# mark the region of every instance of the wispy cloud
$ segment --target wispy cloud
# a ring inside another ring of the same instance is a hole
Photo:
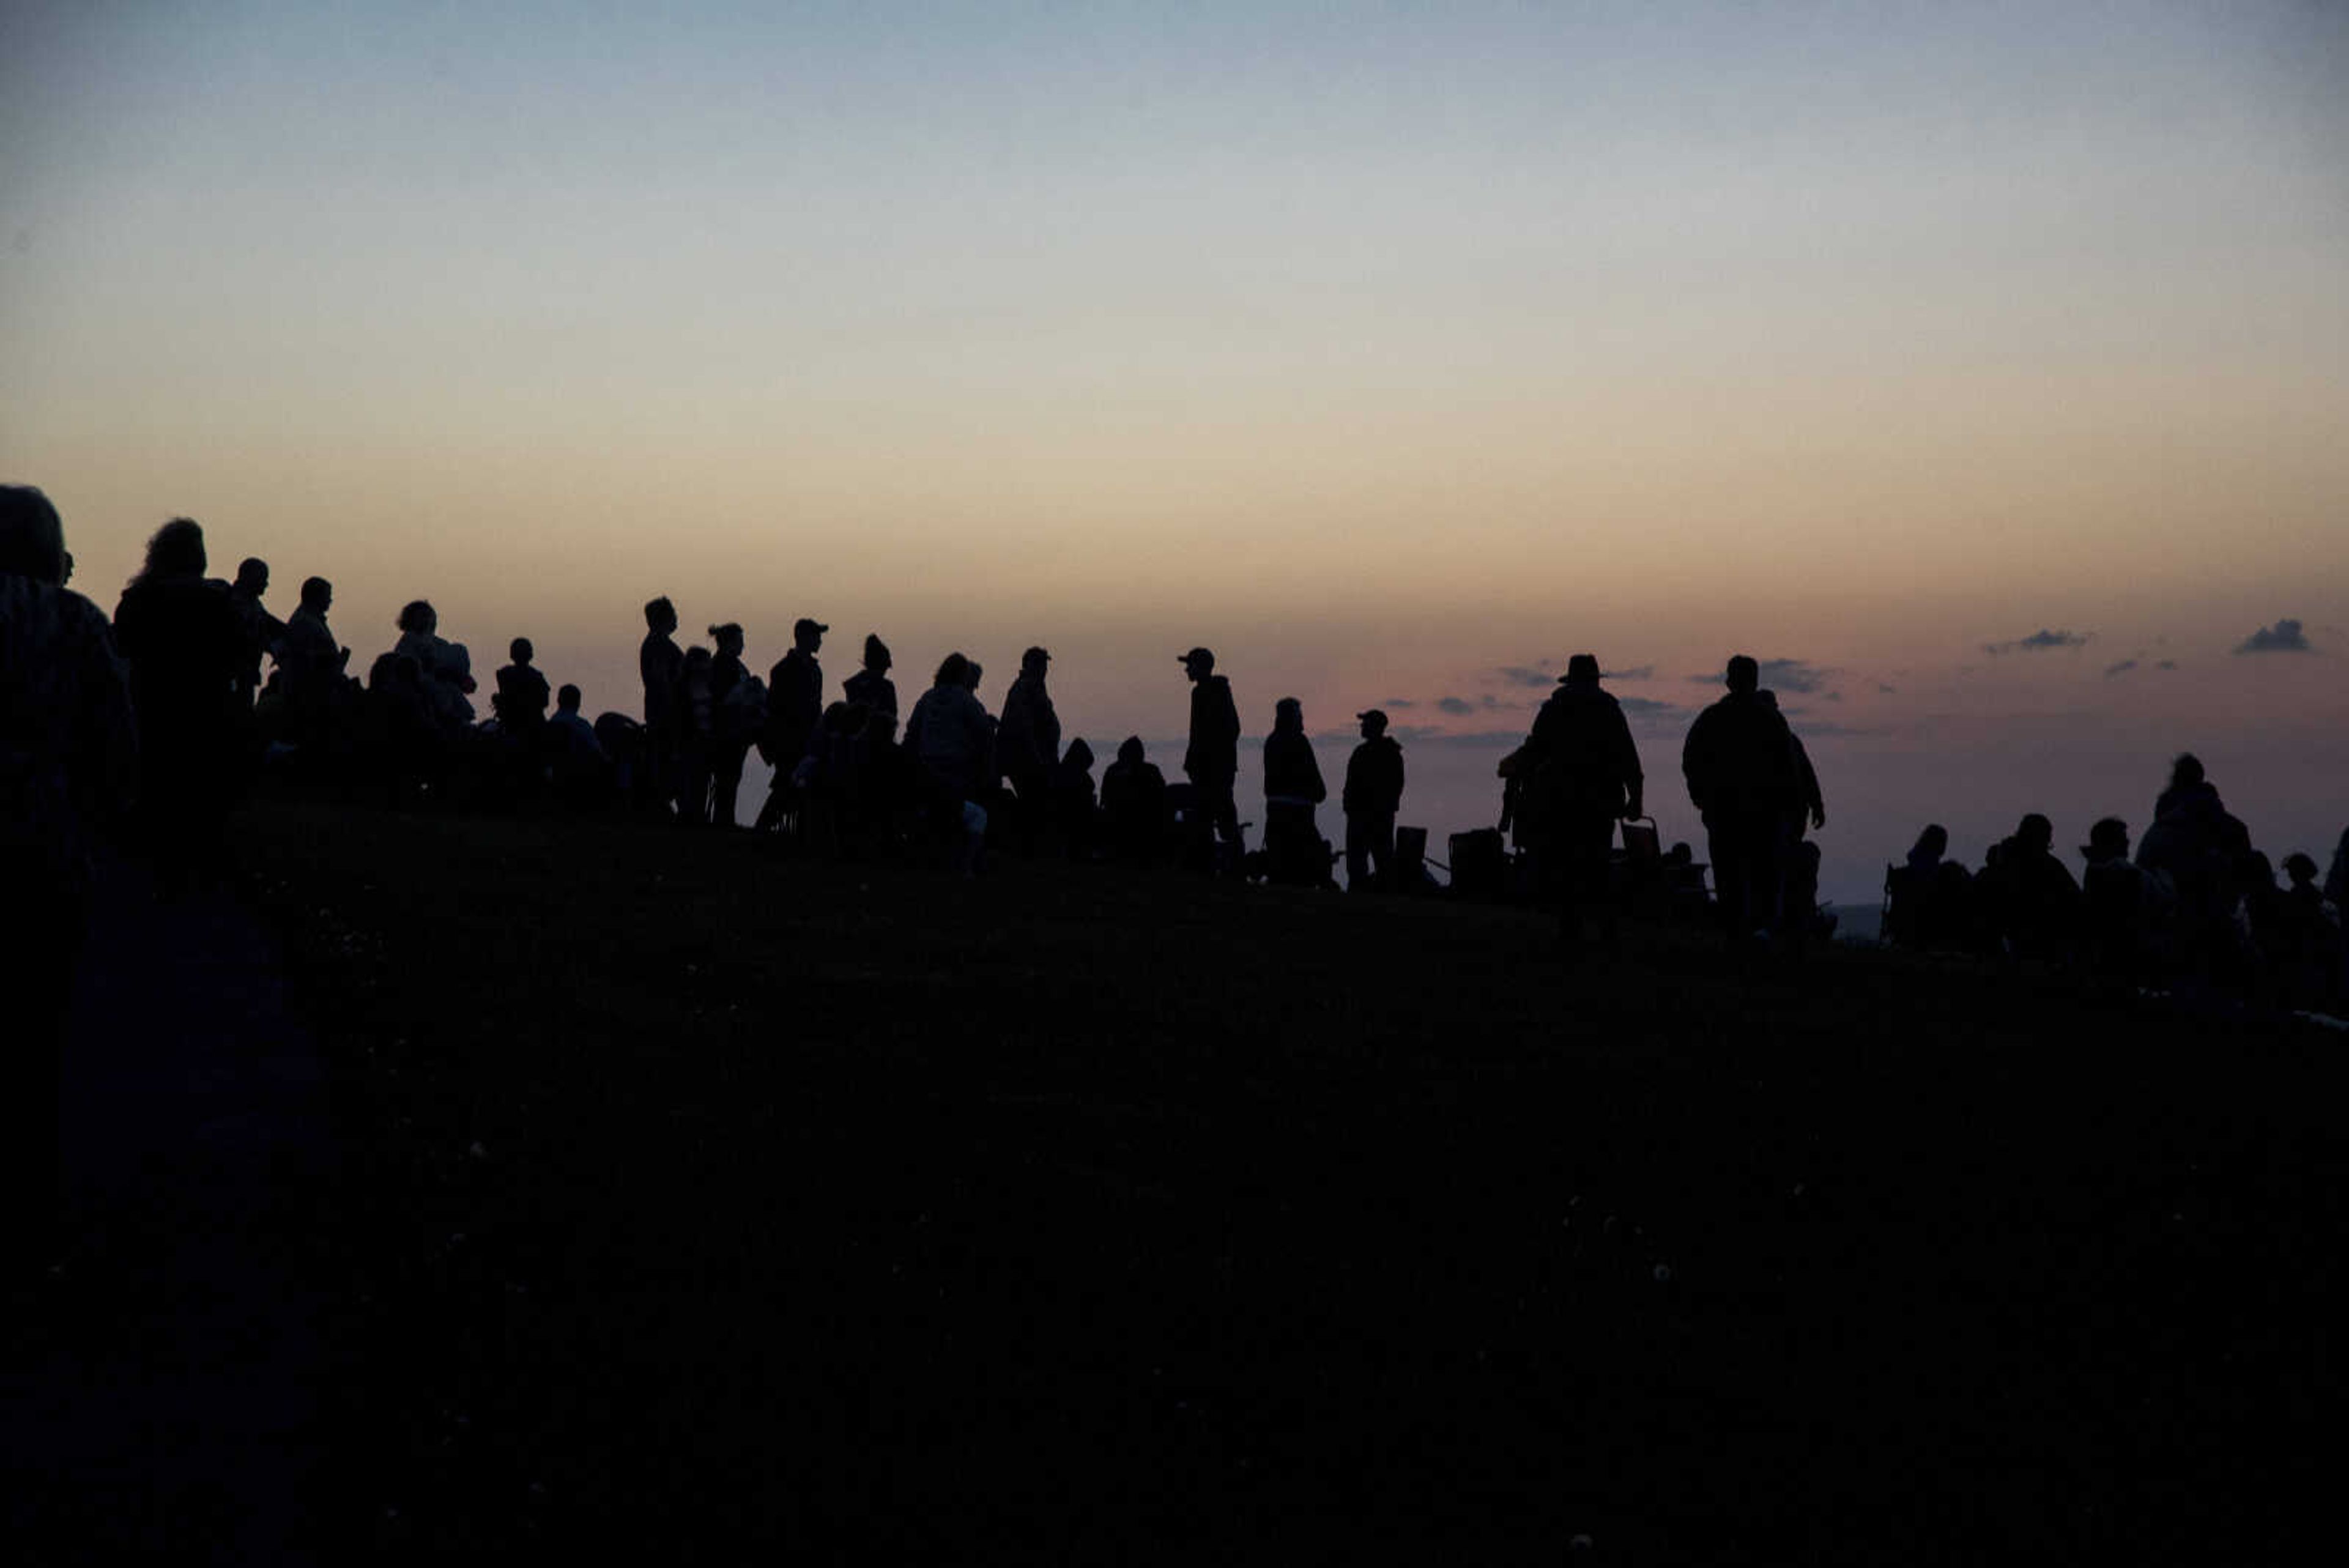
[[[1506,666],[1498,670],[1497,674],[1505,681],[1513,685],[1544,690],[1552,685],[1555,678],[1543,669],[1525,666]]]
[[[1647,680],[1654,679],[1654,664],[1644,664],[1638,666],[1602,671],[1602,679],[1624,680]]]
[[[1832,668],[1816,666],[1806,660],[1788,658],[1775,658],[1758,660],[1761,686],[1767,689],[1801,694],[1808,694],[1821,690],[1826,680],[1837,672]],[[1723,680],[1723,671],[1692,674],[1686,678],[1692,684],[1718,685]]]
[[[2271,626],[2259,628],[2232,649],[2236,655],[2277,652],[2304,653],[2313,651],[2313,646],[2306,637],[2302,620],[2288,618],[2280,619]]]
[[[1678,714],[1686,711],[1681,704],[1632,695],[1618,695],[1617,701],[1627,716],[1634,719],[1664,717]]]
[[[1981,645],[1985,652],[1995,657],[2008,653],[2076,649],[2086,646],[2094,634],[2078,634],[2069,630],[2044,628],[2023,638]]]
[[[2106,678],[2112,678],[2137,669],[2139,661],[2135,657],[2118,661],[2109,666],[2103,671]]]
[[[2178,666],[2174,659],[2164,659],[2157,662],[2154,668],[2158,670],[2168,671],[2177,670]]]
[[[1457,716],[1464,716],[1475,711],[1475,704],[1465,699],[1455,695],[1446,695],[1437,700],[1434,705],[1443,712]]]
[[[1405,710],[1412,709],[1416,705],[1412,700],[1394,698],[1388,698],[1381,705],[1384,709]]]

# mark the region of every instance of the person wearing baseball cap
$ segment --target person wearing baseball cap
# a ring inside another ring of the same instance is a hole
[[[1340,802],[1346,819],[1346,850],[1349,891],[1362,892],[1388,887],[1392,882],[1395,820],[1404,785],[1404,768],[1401,745],[1387,733],[1390,720],[1383,711],[1374,708],[1357,714],[1362,741],[1350,756]]]
[[[1227,678],[1214,673],[1215,654],[1205,647],[1195,647],[1178,657],[1193,684],[1189,739],[1183,769],[1194,786],[1200,805],[1219,841],[1230,846],[1236,862],[1243,843],[1234,797],[1240,722]]]

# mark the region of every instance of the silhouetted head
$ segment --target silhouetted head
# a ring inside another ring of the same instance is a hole
[[[2122,819],[2107,816],[2097,821],[2092,827],[2088,844],[2081,847],[2081,854],[2092,864],[2127,858],[2129,852],[2129,841],[2127,825]]]
[[[2199,784],[2205,782],[2206,774],[2204,767],[2199,759],[2191,753],[2181,753],[2174,760],[2169,786],[2173,790]]]
[[[664,596],[649,600],[644,607],[645,619],[650,631],[662,635],[673,634],[679,623],[678,612],[669,598]]]
[[[556,700],[558,711],[574,712],[579,710],[582,701],[582,691],[576,684],[566,683],[558,690]]]
[[[1145,749],[1143,743],[1138,736],[1130,735],[1121,742],[1116,754],[1119,763],[1131,766],[1140,765],[1145,759]]]
[[[312,576],[303,582],[300,590],[300,607],[322,617],[332,605],[332,584],[322,576]]]
[[[1938,824],[1928,824],[1920,833],[1912,849],[1910,858],[1938,860],[1946,856],[1950,837],[1945,827]]]
[[[2020,821],[2014,838],[2019,847],[2035,853],[2046,853],[2050,851],[2054,836],[2051,819],[2041,814],[2026,814]]]
[[[1774,690],[1761,689],[1754,693],[1757,700],[1764,705],[1775,711],[1778,708],[1777,695]]]
[[[892,666],[892,655],[886,644],[875,634],[868,634],[864,639],[863,653],[863,665],[865,670],[877,675],[885,673]]]
[[[1285,697],[1278,700],[1276,705],[1274,729],[1278,732],[1294,732],[1303,730],[1301,702],[1296,697]]]
[[[1361,732],[1364,739],[1374,739],[1384,734],[1389,725],[1389,716],[1381,710],[1374,709],[1359,712],[1357,717],[1361,726]]]
[[[740,657],[745,645],[745,636],[742,627],[738,623],[725,623],[707,628],[719,653]]]
[[[1071,742],[1065,752],[1063,761],[1065,765],[1073,771],[1089,772],[1095,760],[1093,751],[1083,739],[1078,738]]]
[[[2241,858],[2242,873],[2247,886],[2255,889],[2273,889],[2276,885],[2276,870],[2271,858],[2262,852],[2251,851]]]
[[[828,632],[828,627],[809,618],[801,618],[793,624],[794,649],[810,653],[818,652],[823,633]]]
[[[2294,852],[2287,857],[2282,865],[2283,873],[2294,888],[2313,885],[2318,874],[2318,867],[2313,857],[2302,852]]]
[[[969,659],[966,661],[965,682],[966,689],[975,693],[978,688],[983,675],[983,668],[979,662],[974,659]]]
[[[21,576],[40,582],[61,585],[67,579],[69,557],[64,547],[61,520],[54,506],[43,492],[33,486],[0,486],[0,575]]]
[[[430,635],[437,629],[437,613],[429,601],[410,601],[399,611],[396,623],[400,632]]]
[[[1724,679],[1726,686],[1732,692],[1745,693],[1756,691],[1759,680],[1759,665],[1754,658],[1744,655],[1731,657],[1727,664]]]
[[[697,645],[686,650],[683,665],[684,671],[688,676],[706,676],[714,659],[711,649]]]
[[[265,561],[256,557],[248,557],[239,564],[233,585],[239,589],[255,597],[266,593],[270,578],[269,566]]]
[[[202,576],[208,563],[202,527],[191,518],[174,518],[160,526],[149,541],[141,578],[160,578]]]
[[[966,686],[969,679],[969,662],[960,652],[950,652],[940,664],[934,678],[934,686],[937,688],[955,689]]]
[[[1041,678],[1045,673],[1051,656],[1042,647],[1031,647],[1023,651],[1020,669],[1023,676]]]
[[[1569,657],[1566,673],[1562,679],[1565,683],[1578,685],[1595,685],[1599,681],[1601,674],[1599,661],[1593,654],[1578,653]]]
[[[512,662],[521,666],[529,666],[534,656],[534,649],[531,639],[525,637],[518,637],[511,640],[509,652]]]
[[[1210,649],[1203,647],[1195,647],[1178,657],[1178,661],[1182,663],[1189,679],[1195,681],[1203,680],[1212,674],[1215,667],[1216,657]]]

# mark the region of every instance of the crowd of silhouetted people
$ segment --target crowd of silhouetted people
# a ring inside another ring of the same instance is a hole
[[[1949,834],[1940,824],[1927,825],[1903,861],[1888,867],[1884,935],[1890,942],[1917,949],[1996,953],[2076,967],[2119,984],[2232,995],[2276,1006],[2338,1013],[2349,1010],[2349,971],[2344,971],[2342,913],[2349,905],[2349,831],[2343,835],[2326,871],[2304,850],[2287,854],[2281,866],[2254,846],[2249,827],[2227,809],[2200,761],[2190,753],[2178,756],[2132,854],[2129,825],[2116,815],[2098,819],[2077,851],[2082,866],[2076,877],[2054,847],[2054,829],[2044,814],[2026,814],[2013,835],[1991,846],[1978,870],[1950,857]]]
[[[1399,826],[1406,765],[1384,711],[1364,711],[1341,786],[1342,846],[1323,837],[1319,815],[1330,794],[1298,700],[1279,699],[1262,744],[1262,830],[1251,852],[1235,792],[1244,729],[1231,684],[1206,646],[1177,656],[1189,685],[1188,742],[1173,782],[1130,735],[1102,771],[1088,742],[1065,735],[1050,690],[1050,653],[1032,646],[990,714],[978,659],[950,652],[910,705],[901,705],[887,643],[871,634],[835,694],[820,663],[829,627],[805,617],[763,679],[747,663],[745,628],[725,621],[688,648],[667,597],[646,604],[638,664],[642,716],[585,711],[577,684],[552,685],[528,637],[512,638],[482,711],[470,649],[444,637],[430,602],[409,602],[361,680],[331,623],[333,584],[309,576],[284,620],[268,609],[269,565],[246,558],[228,581],[212,576],[203,529],[184,517],[160,526],[110,620],[64,586],[72,570],[57,514],[37,490],[0,489],[9,615],[9,803],[34,884],[70,892],[85,840],[119,825],[143,842],[168,879],[217,868],[227,810],[260,774],[408,803],[629,812],[711,832],[748,825],[815,855],[931,861],[972,875],[990,854],[1166,866],[1304,887],[1334,887],[1340,860],[1353,890],[1430,890],[1424,832]],[[1704,855],[1657,840],[1638,749],[1622,709],[1589,653],[1574,655],[1518,747],[1500,762],[1500,826],[1452,836],[1448,871],[1455,893],[1532,900],[1559,909],[1571,938],[1610,938],[1626,910],[1715,922],[1738,944],[1785,944],[1834,929],[1817,897],[1822,788],[1809,755],[1750,657],[1729,659],[1723,696],[1695,718],[1682,750],[1683,782],[1705,827]],[[1885,936],[1892,942],[2072,964],[2144,984],[2196,983],[2308,1007],[2341,1005],[2344,839],[2324,880],[2306,853],[2271,865],[2190,757],[2183,757],[2134,854],[2119,818],[2095,825],[2076,878],[2055,853],[2048,819],[2032,815],[1973,871],[1950,859],[1947,833],[1931,826],[1888,878]],[[746,814],[740,789],[752,752],[769,769],[765,795]]]

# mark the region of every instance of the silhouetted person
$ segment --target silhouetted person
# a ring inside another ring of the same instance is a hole
[[[1045,683],[1050,655],[1041,647],[1030,647],[1023,654],[1019,673],[1005,695],[997,732],[997,763],[1020,801],[1020,815],[1031,830],[1042,824],[1050,777],[1061,756],[1061,727]]]
[[[2093,826],[2088,843],[2079,848],[2085,863],[2081,879],[2081,954],[2091,969],[2111,978],[2135,982],[2149,973],[2160,912],[2148,877],[2131,861],[2127,826],[2119,818],[2105,817]]]
[[[1889,873],[1885,935],[1890,941],[1921,949],[1973,943],[1972,877],[1964,866],[1948,857],[1948,830],[1939,824],[1928,824],[1900,866]]]
[[[1104,772],[1099,794],[1117,857],[1132,865],[1154,865],[1161,857],[1166,840],[1168,821],[1167,785],[1161,770],[1146,760],[1145,749],[1140,738],[1129,735],[1121,744],[1115,759]]]
[[[648,630],[640,646],[639,665],[644,706],[642,776],[636,785],[647,803],[671,804],[678,793],[680,761],[684,740],[683,691],[684,653],[673,639],[680,619],[667,596],[648,601],[643,609]]]
[[[60,518],[43,493],[31,487],[0,486],[0,852],[12,929],[0,942],[0,1232],[7,1240],[9,1272],[34,1273],[53,1262],[57,1202],[59,1085],[65,1022],[83,939],[91,851],[130,810],[139,775],[130,690],[101,610],[63,586],[66,556]]]
[[[1292,696],[1277,702],[1273,728],[1264,743],[1264,786],[1268,809],[1264,842],[1268,875],[1273,881],[1318,886],[1328,880],[1330,868],[1316,823],[1316,807],[1326,799],[1326,786],[1305,730],[1300,701]]]
[[[1600,686],[1600,669],[1595,655],[1579,652],[1569,659],[1567,671],[1539,711],[1516,763],[1518,827],[1534,849],[1537,870],[1548,895],[1561,903],[1570,922],[1578,921],[1580,909],[1607,898],[1608,862],[1617,820],[1640,817],[1644,812],[1644,778],[1633,740],[1619,702]]]
[[[980,798],[991,789],[995,776],[995,724],[970,689],[970,662],[958,652],[949,654],[937,670],[932,687],[917,701],[905,726],[904,747],[923,771],[933,812],[957,845],[957,863],[967,876],[975,870],[988,820]]]
[[[1178,659],[1193,684],[1188,742],[1183,770],[1193,786],[1198,807],[1218,839],[1237,857],[1242,845],[1235,796],[1240,723],[1227,678],[1214,673],[1215,654],[1205,647],[1195,647]]]
[[[1800,788],[1790,732],[1774,705],[1763,701],[1758,691],[1759,666],[1754,659],[1741,655],[1730,659],[1725,673],[1728,693],[1700,714],[1683,745],[1682,767],[1690,795],[1705,823],[1723,921],[1735,939],[1778,929],[1782,911],[1784,822],[1799,805]]]
[[[1346,852],[1349,890],[1357,892],[1389,887],[1394,882],[1393,857],[1395,820],[1404,786],[1404,762],[1401,745],[1388,734],[1389,722],[1386,712],[1374,709],[1357,714],[1361,740],[1350,755],[1341,794],[1341,807],[1346,819]]]
[[[2186,753],[2176,759],[2168,785],[2157,799],[2157,817],[2139,839],[2136,864],[2164,881],[2174,895],[2178,956],[2194,978],[2234,979],[2244,956],[2235,917],[2242,895],[2241,868],[2252,847],[2245,826],[2228,813],[2199,759]]]
[[[2046,815],[2032,812],[2022,818],[2015,833],[1999,845],[1977,883],[1993,933],[2013,956],[2052,961],[2069,959],[2076,944],[2081,912],[2079,886],[2052,850],[2053,826]]]
[[[795,769],[807,754],[824,710],[822,670],[815,656],[829,628],[807,617],[794,622],[792,649],[771,668],[769,680],[766,729],[761,749],[774,769],[773,782],[756,825],[762,829],[776,826],[793,810],[796,799]]]
[[[289,729],[297,742],[308,743],[334,722],[344,684],[350,650],[338,647],[326,620],[332,603],[332,585],[321,576],[311,576],[301,585],[299,605],[287,622],[279,646],[278,665],[284,675]]]
[[[543,674],[533,667],[534,649],[529,638],[514,638],[510,644],[510,664],[497,670],[492,707],[506,733],[527,745],[535,745],[544,724],[550,696],[549,685]]]
[[[241,695],[249,705],[261,685],[261,662],[264,656],[276,659],[286,628],[262,605],[269,584],[269,566],[260,558],[247,558],[240,564],[236,576],[227,591],[231,606],[235,609],[245,638],[245,660],[239,671]]]
[[[582,692],[578,685],[566,683],[555,694],[555,712],[547,720],[546,733],[554,782],[559,797],[577,805],[601,799],[608,779],[610,762],[595,729],[581,712]]]
[[[709,822],[709,791],[715,740],[716,702],[712,686],[713,655],[709,649],[697,646],[685,651],[680,680],[679,721],[680,724],[678,808],[680,822],[700,826]]]
[[[436,609],[426,600],[409,602],[400,612],[397,623],[401,635],[393,650],[414,660],[423,680],[425,694],[439,723],[449,737],[471,729],[476,716],[470,697],[478,688],[471,670],[469,649],[438,636]]]
[[[896,691],[888,676],[893,662],[889,649],[876,634],[868,634],[864,642],[862,669],[844,682],[844,693],[848,701],[895,717],[899,713]]]
[[[2327,908],[2317,880],[2319,868],[2312,856],[2297,851],[2286,857],[2282,868],[2289,886],[2282,891],[2275,912],[2276,934],[2268,956],[2276,971],[2279,996],[2288,1007],[2331,1011],[2342,1001],[2344,950],[2342,928]]]
[[[145,568],[127,587],[115,615],[115,643],[129,667],[129,685],[140,731],[141,807],[152,846],[171,871],[183,871],[211,861],[218,853],[221,819],[243,780],[244,728],[250,718],[238,685],[246,636],[222,585],[206,580],[204,539],[199,524],[182,517],[165,524],[150,541]]]
[[[714,705],[709,819],[721,829],[736,827],[740,786],[749,749],[766,726],[767,708],[765,689],[749,671],[743,659],[746,635],[739,623],[726,623],[708,628],[715,646],[710,679]]]
[[[1082,738],[1071,741],[1050,775],[1048,786],[1048,803],[1053,827],[1065,852],[1073,859],[1088,859],[1094,854],[1097,833],[1096,791],[1092,771],[1095,759],[1091,747]]]

